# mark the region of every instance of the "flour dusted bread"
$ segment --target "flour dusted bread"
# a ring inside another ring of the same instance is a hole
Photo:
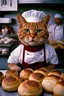
[[[20,84],[18,88],[18,92],[20,96],[40,96],[42,93],[42,88],[39,84],[38,82],[30,80],[26,80],[24,81]]]
[[[18,72],[14,70],[7,70],[5,74],[5,76],[9,76],[13,75],[14,76],[18,76]]]
[[[53,88],[56,83],[60,80],[60,77],[54,75],[51,75],[47,76],[43,79],[42,84],[42,85],[45,90],[46,91],[52,93],[53,93]]]
[[[7,91],[16,91],[17,90],[20,83],[21,83],[21,79],[19,77],[15,76],[9,76],[5,77],[2,81],[2,88]]]
[[[45,76],[43,74],[39,73],[33,73],[29,76],[29,80],[33,80],[39,83],[40,85]]]
[[[24,80],[28,80],[30,75],[31,74],[35,71],[34,70],[30,68],[27,68],[23,70],[20,72],[20,78],[22,78]]]
[[[4,77],[4,75],[1,71],[0,73],[0,84],[1,84]]]
[[[55,85],[53,89],[53,92],[54,96],[64,96],[64,80],[62,80],[57,83]]]
[[[48,75],[55,75],[60,77],[62,73],[61,71],[57,70],[53,70],[49,72]]]

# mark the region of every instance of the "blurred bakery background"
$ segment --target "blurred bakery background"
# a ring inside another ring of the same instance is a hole
[[[64,5],[64,0],[33,0],[35,1],[31,0],[11,0],[13,1],[9,0],[0,0],[0,69],[8,69],[7,62],[8,57],[12,51],[13,50],[18,46],[20,42],[18,38],[17,33],[19,28],[17,20],[17,14],[19,13],[23,14],[21,13],[27,10],[33,9],[40,10],[44,11],[46,14],[50,14],[50,19],[48,27],[52,24],[54,24],[54,15],[57,13],[61,14],[63,17],[63,21],[64,19],[64,7],[63,9]],[[59,62],[59,66],[63,68],[64,60],[64,49],[59,49],[61,50],[56,50],[57,54],[58,54]],[[29,5],[28,3],[29,1]]]

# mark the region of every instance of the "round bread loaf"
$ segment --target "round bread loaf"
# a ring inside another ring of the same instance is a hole
[[[54,48],[56,49],[60,48],[58,44],[53,45]]]
[[[61,76],[62,79],[64,79],[64,73],[62,73]]]
[[[38,82],[31,80],[26,80],[24,81],[20,84],[18,88],[18,92],[20,96],[40,96],[42,93],[42,88],[39,84]]]
[[[0,84],[1,84],[4,77],[4,75],[1,71],[0,73]]]
[[[59,47],[62,49],[64,49],[64,44],[60,43],[58,43]]]
[[[61,80],[63,81],[59,81],[58,84],[57,82],[53,88],[53,92],[54,96],[64,96],[64,80]]]
[[[50,46],[51,45],[56,49],[60,48],[59,47],[58,43],[56,42],[58,41],[50,40],[49,41]]]
[[[7,54],[9,51],[9,49],[7,48],[3,48],[1,53],[3,54]]]
[[[48,74],[48,71],[42,68],[35,70],[34,73],[40,73],[44,75],[45,76],[49,75]]]
[[[33,73],[29,76],[29,80],[33,80],[38,82],[40,85],[43,79],[44,79],[44,75],[40,73]]]
[[[18,76],[18,72],[14,70],[7,70],[5,74],[5,76],[9,76],[13,75],[14,76]]]
[[[48,75],[55,75],[60,77],[62,73],[61,71],[57,70],[53,70],[49,72]]]
[[[60,80],[60,77],[54,75],[51,75],[47,76],[43,79],[42,84],[42,85],[45,90],[46,91],[52,93],[53,93],[53,88],[56,83]]]
[[[17,90],[20,83],[21,83],[21,79],[19,77],[15,76],[9,76],[5,77],[2,81],[2,88],[6,91],[16,91]]]
[[[48,69],[44,67],[40,67],[42,68],[38,68],[44,70],[48,72]]]
[[[30,75],[31,74],[35,71],[34,70],[30,68],[27,68],[23,70],[20,72],[20,78],[24,80],[28,80]]]

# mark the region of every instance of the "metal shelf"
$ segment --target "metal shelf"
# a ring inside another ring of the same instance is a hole
[[[7,47],[8,48],[12,46],[13,44],[14,43],[11,43],[7,44],[0,44],[0,47]]]
[[[8,53],[6,54],[0,54],[1,57],[5,56],[9,56],[11,54]]]

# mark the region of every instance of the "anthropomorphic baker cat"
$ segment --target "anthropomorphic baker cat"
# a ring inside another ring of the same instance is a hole
[[[17,17],[19,25],[18,37],[21,43],[17,48],[13,50],[8,59],[8,67],[12,70],[16,70],[18,71],[25,68],[30,68],[37,69],[41,67],[54,68],[58,63],[58,59],[55,51],[53,47],[50,45],[46,43],[48,39],[48,35],[49,36],[47,28],[50,17],[50,15],[44,15],[43,17],[44,12],[42,11],[32,10],[31,10],[24,12],[21,17],[21,14],[18,14]],[[20,67],[18,66],[19,64],[20,66]],[[41,20],[40,18],[41,16]],[[27,16],[28,15],[30,16]]]

